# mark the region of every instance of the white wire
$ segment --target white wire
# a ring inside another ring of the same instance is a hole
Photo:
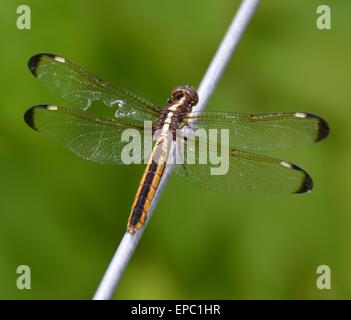
[[[233,20],[214,57],[198,89],[199,99],[199,103],[193,111],[196,112],[203,111],[216,87],[217,84],[230,60],[232,55],[244,32],[260,0],[243,0]],[[167,183],[173,169],[173,165],[167,165],[159,186],[152,203],[145,223],[141,229],[133,235],[126,232],[117,249],[93,298],[95,300],[104,300],[111,299],[124,271],[130,260],[140,240],[143,233],[163,190]]]

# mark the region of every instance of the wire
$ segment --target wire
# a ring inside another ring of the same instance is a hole
[[[198,89],[199,99],[198,105],[194,107],[193,112],[203,111],[215,89],[223,73],[231,58],[233,53],[241,38],[260,0],[243,0],[212,61]],[[95,300],[106,300],[111,299],[120,280],[136,248],[157,204],[173,170],[173,165],[167,165],[164,173],[149,210],[145,223],[139,231],[134,234],[125,233],[114,255],[93,298]]]

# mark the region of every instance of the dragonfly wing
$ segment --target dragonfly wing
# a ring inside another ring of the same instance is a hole
[[[215,129],[229,129],[229,133],[230,145],[234,148],[245,150],[266,150],[283,149],[307,145],[321,140],[327,137],[329,130],[327,122],[321,118],[312,114],[306,113],[282,113],[260,114],[255,115],[231,113],[207,112],[206,113],[190,114],[185,121],[189,122],[194,128]]]
[[[134,131],[129,131],[130,137],[136,135],[143,136],[143,124],[138,122],[125,119],[106,118],[94,116],[83,111],[51,105],[38,105],[27,110],[24,116],[25,121],[30,127],[55,140],[82,158],[102,163],[125,164],[122,160],[122,151],[128,142],[121,139],[123,133],[127,129],[131,129]],[[139,163],[142,152],[134,157],[140,157],[136,162]]]
[[[142,120],[154,120],[158,115],[159,108],[151,103],[136,95],[100,79],[64,58],[53,54],[41,53],[31,57],[28,63],[28,66],[33,75],[46,85],[52,91],[72,103],[74,107],[82,109],[88,112],[92,109],[94,103],[99,102],[108,107],[110,112],[117,117],[127,117]]]
[[[221,153],[219,149],[211,148],[197,142],[190,146],[189,138],[185,144],[184,160],[184,164],[177,164],[175,170],[176,173],[191,182],[208,189],[221,192],[234,193],[278,193],[282,194],[301,193],[307,192],[311,190],[313,186],[312,178],[303,170],[294,164],[284,161],[265,156],[250,153],[229,148],[222,150],[221,161],[216,164],[211,164],[203,159],[216,159]]]

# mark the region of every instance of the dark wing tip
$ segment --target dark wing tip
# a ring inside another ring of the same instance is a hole
[[[48,105],[38,105],[30,108],[24,113],[24,120],[28,126],[37,131],[39,130],[35,127],[34,115],[37,108],[44,108],[46,109]]]
[[[308,112],[307,117],[310,118],[314,118],[316,121],[316,125],[318,129],[316,140],[316,142],[320,141],[324,139],[329,135],[329,131],[330,131],[328,123],[322,118],[313,114],[309,114]]]
[[[297,191],[293,192],[296,193],[304,193],[309,192],[312,190],[313,186],[313,181],[309,174],[301,168],[296,165],[292,164],[292,168],[301,172],[304,174],[304,177],[300,187],[299,187]]]
[[[34,130],[38,130],[35,128],[34,121],[34,111],[35,107],[31,107],[31,108],[27,110],[24,114],[24,120],[28,126],[34,129]]]
[[[34,55],[29,59],[28,63],[28,67],[31,72],[34,76],[37,76],[37,69],[39,64],[43,56],[45,56],[53,59],[58,56],[57,55],[49,53],[39,53]]]
[[[322,140],[328,136],[330,131],[328,123],[323,119],[321,118],[319,118],[318,124],[319,132],[318,130],[317,142]]]

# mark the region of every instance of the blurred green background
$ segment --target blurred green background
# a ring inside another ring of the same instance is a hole
[[[294,162],[308,171],[314,179],[315,187],[310,194],[285,196],[255,196],[229,195],[203,190],[173,175],[164,193],[152,219],[115,295],[116,299],[284,299],[351,298],[351,220],[350,195],[351,181],[350,102],[351,4],[350,0],[308,1],[285,0],[262,2],[206,110],[258,113],[286,111],[304,111],[317,114],[328,120],[331,130],[330,136],[326,141],[308,148],[279,152],[272,155]],[[32,9],[32,30],[18,30],[16,8],[24,2],[6,0],[1,3],[0,115],[0,299],[87,299],[91,298],[124,232],[131,204],[144,166],[118,166],[100,165],[83,160],[27,127],[23,120],[23,114],[28,107],[40,103],[66,104],[30,75],[26,65],[29,57],[36,52],[53,52],[63,56],[101,77],[131,90],[158,104],[163,104],[174,86],[182,84],[198,85],[240,1],[167,1],[160,0],[138,1],[89,0],[59,1],[24,1]],[[316,29],[316,7],[321,4],[330,4],[332,12],[332,30]],[[30,265],[32,272],[32,290],[16,289],[16,267],[23,264]],[[316,268],[323,263],[331,267],[331,290],[318,290],[316,286]]]

